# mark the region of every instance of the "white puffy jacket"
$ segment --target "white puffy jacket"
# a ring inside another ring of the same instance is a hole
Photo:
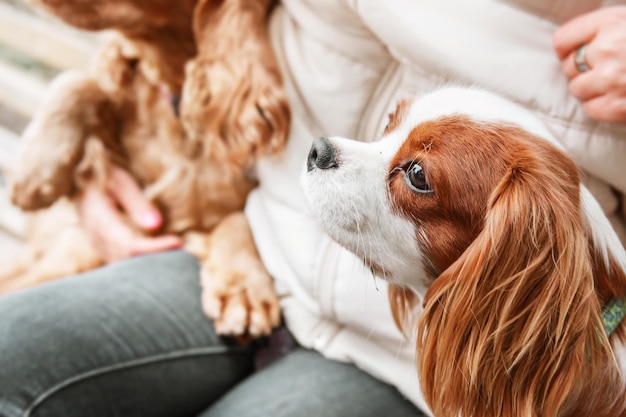
[[[261,255],[276,283],[288,327],[303,346],[317,349],[327,357],[349,362],[393,385],[423,410],[427,410],[419,389],[414,357],[414,341],[404,340],[392,321],[384,282],[373,277],[355,257],[330,240],[316,225],[307,211],[299,184],[299,178],[313,138],[324,135],[336,135],[370,141],[377,139],[386,123],[386,116],[400,98],[425,92],[445,83],[476,84],[499,92],[537,111],[587,175],[589,185],[623,238],[626,234],[619,214],[620,198],[626,191],[626,130],[624,126],[596,123],[585,117],[577,100],[568,94],[567,85],[551,45],[551,37],[558,25],[575,16],[604,5],[602,1],[585,0],[284,0],[270,19],[272,39],[282,67],[293,114],[292,130],[287,150],[281,158],[263,161],[259,166],[260,187],[249,198],[246,210]]]

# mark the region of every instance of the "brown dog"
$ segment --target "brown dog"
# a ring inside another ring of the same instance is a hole
[[[265,24],[272,1],[218,0],[153,0],[149,2],[128,0],[39,0],[38,4],[70,24],[88,30],[113,29],[116,35],[107,41],[97,58],[92,74],[64,73],[53,84],[48,98],[25,132],[20,157],[12,183],[11,198],[17,206],[30,211],[53,207],[36,213],[30,229],[29,250],[0,273],[0,291],[5,292],[97,267],[104,262],[90,243],[77,218],[71,199],[89,180],[104,185],[113,165],[127,169],[163,213],[165,222],[161,232],[183,235],[188,249],[201,260],[204,305],[220,333],[266,335],[279,321],[278,305],[271,281],[259,258],[242,210],[246,197],[256,184],[252,174],[257,157],[278,153],[285,146],[290,116],[275,57],[270,46]]]

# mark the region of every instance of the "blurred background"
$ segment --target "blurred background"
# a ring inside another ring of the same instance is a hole
[[[0,254],[4,255],[17,250],[24,235],[25,224],[23,215],[12,206],[7,197],[7,173],[15,162],[20,135],[39,106],[50,80],[61,71],[68,69],[87,70],[91,55],[98,43],[97,35],[72,29],[51,17],[33,9],[21,0],[0,0]]]

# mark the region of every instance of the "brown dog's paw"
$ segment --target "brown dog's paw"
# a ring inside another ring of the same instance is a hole
[[[48,207],[60,197],[70,195],[74,190],[75,170],[83,155],[87,138],[96,138],[104,143],[114,143],[118,126],[116,112],[113,105],[106,94],[102,91],[95,80],[76,72],[64,72],[52,82],[40,108],[22,136],[19,157],[11,176],[11,199],[14,204],[26,210],[35,210]]]
[[[66,157],[55,150],[40,149],[36,152],[30,152],[22,160],[19,169],[11,175],[10,192],[11,199],[14,204],[24,210],[36,210],[48,207],[61,197],[71,194],[73,190],[73,173],[74,165],[73,161],[65,161]]]
[[[263,270],[252,270],[244,271],[235,269],[203,267],[201,274],[202,290],[202,306],[208,317],[214,320],[214,325],[218,334],[246,339],[269,335],[273,329],[280,324],[280,308],[271,277]]]

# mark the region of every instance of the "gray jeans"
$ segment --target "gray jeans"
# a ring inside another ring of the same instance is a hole
[[[0,417],[35,416],[68,417],[116,416],[127,417],[253,416],[257,417],[352,416],[421,416],[416,408],[393,388],[377,380],[353,366],[325,359],[317,352],[296,348],[261,370],[254,373],[254,349],[239,347],[216,336],[211,323],[201,312],[197,262],[181,250],[131,259],[85,274],[61,280],[0,298]]]

